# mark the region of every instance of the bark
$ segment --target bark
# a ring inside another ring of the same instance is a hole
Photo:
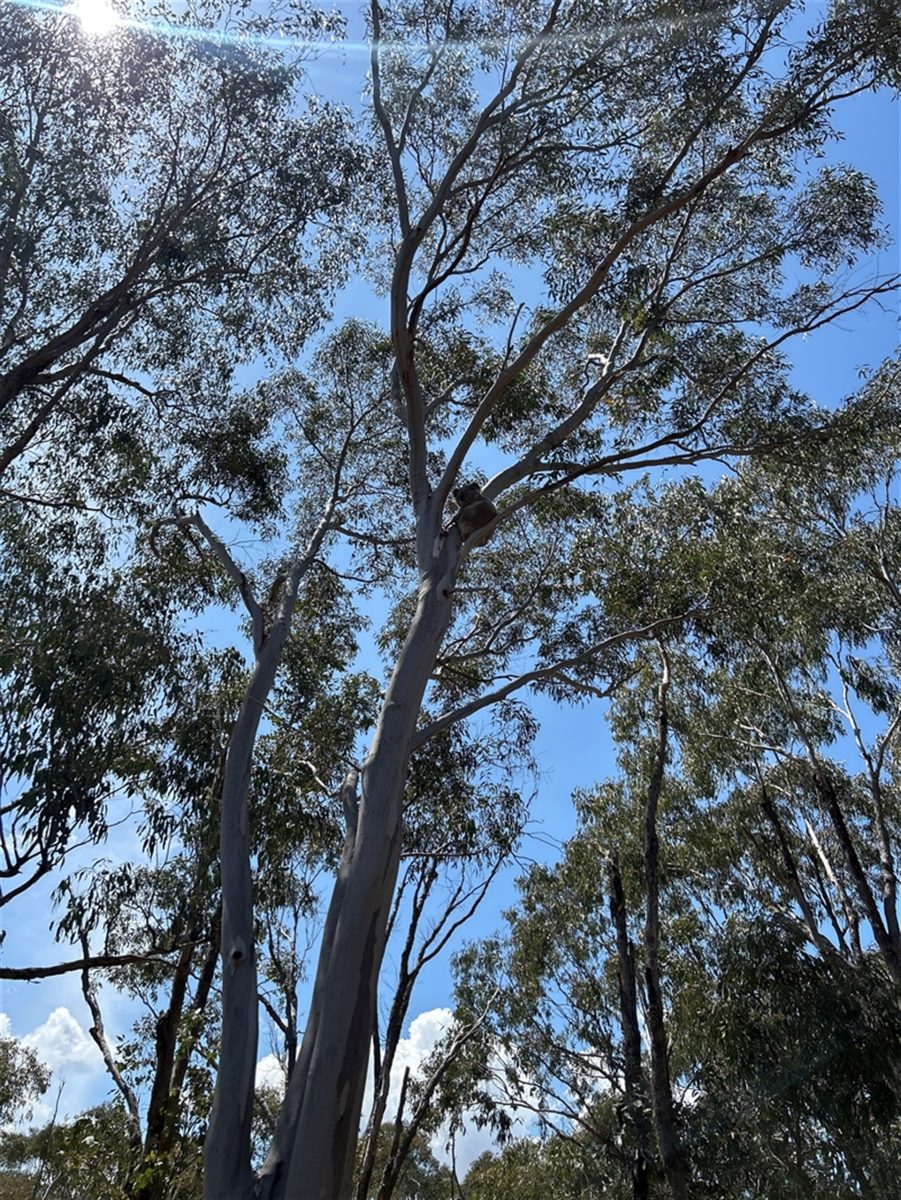
[[[647,911],[645,926],[645,981],[651,1065],[652,1107],[657,1141],[672,1200],[687,1200],[689,1179],[687,1156],[678,1136],[669,1067],[665,1019],[660,982],[659,953],[659,842],[657,830],[657,816],[668,746],[668,725],[667,696],[669,684],[669,666],[664,654],[664,670],[658,690],[657,742],[646,802],[644,860]]]
[[[641,1065],[641,1038],[638,1017],[637,988],[634,951],[628,935],[626,902],[620,873],[618,856],[614,850],[609,859],[608,869],[610,891],[609,908],[616,933],[617,947],[619,1004],[623,1044],[625,1098],[631,1120],[634,1124],[638,1139],[638,1149],[631,1168],[633,1200],[649,1200],[649,1166],[652,1159],[651,1131],[648,1118],[646,1085]]]
[[[833,784],[827,773],[820,765],[814,767],[814,783],[826,807],[850,875],[879,950],[895,978],[901,981],[901,947],[893,937],[883,920],[864,867],[860,860]]]
[[[805,892],[789,842],[780,816],[765,786],[761,786],[761,809],[774,831],[782,860],[786,879],[791,893],[801,912],[808,936],[817,949],[824,958],[834,954],[836,950],[819,929],[816,917]]]
[[[139,1172],[140,1182],[130,1193],[134,1200],[162,1200],[165,1188],[165,1181],[159,1169],[153,1169],[152,1161],[173,1119],[171,1090],[178,1031],[181,1022],[191,970],[193,947],[185,947],[180,954],[175,968],[168,1007],[157,1019],[155,1032],[156,1048],[156,1066],[147,1113],[143,1153],[143,1170]]]
[[[253,751],[263,706],[274,680],[277,663],[270,652],[258,662],[229,741],[221,801],[220,852],[222,899],[222,1026],[218,1074],[208,1132],[204,1147],[204,1195],[207,1200],[238,1200],[252,1195],[253,1179],[250,1164],[250,1143],[258,1033],[257,978],[254,945],[254,915],[247,805]]]
[[[261,1175],[259,1195],[266,1200],[346,1200],[350,1193],[371,1033],[376,1009],[376,989],[401,849],[402,801],[410,754],[423,695],[451,617],[451,596],[459,548],[458,534],[441,542],[433,568],[423,575],[416,613],[387,690],[373,742],[362,771],[356,826],[349,831],[324,931],[308,1021],[295,1072],[289,1084],[273,1144]]]
[[[254,931],[254,905],[247,801],[256,739],[262,714],[273,685],[287,638],[301,580],[312,564],[326,534],[334,505],[334,495],[303,556],[294,561],[276,619],[267,634],[264,629],[264,613],[250,591],[249,583],[221,543],[196,514],[189,522],[197,526],[234,580],[252,620],[256,664],[230,737],[225,764],[220,810],[221,950],[223,965],[220,1054],[214,1098],[204,1150],[204,1200],[248,1200],[254,1191],[250,1136],[254,1102],[258,1023],[258,997]]]

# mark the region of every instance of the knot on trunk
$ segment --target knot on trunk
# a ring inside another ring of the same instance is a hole
[[[232,968],[237,968],[244,960],[246,956],[246,946],[243,939],[239,937],[235,941],[229,954],[228,959],[229,963]]]

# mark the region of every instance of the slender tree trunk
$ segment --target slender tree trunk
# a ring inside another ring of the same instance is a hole
[[[176,1049],[180,1025],[184,1028],[184,1016],[180,1012],[179,1021],[172,1027],[172,1061],[168,1062],[165,1075],[160,1068],[160,1058],[157,1058],[157,1073],[151,1095],[144,1145],[144,1162],[152,1162],[155,1166],[145,1184],[134,1191],[132,1200],[162,1200],[168,1193],[167,1159],[173,1148],[181,1110],[181,1092],[185,1085],[185,1077],[197,1041],[199,1026],[194,1023],[190,1036],[181,1038],[180,1048]],[[217,917],[210,932],[211,942],[202,964],[194,997],[188,1012],[201,1014],[208,1003],[218,960],[218,943],[220,939],[220,925]],[[168,1020],[174,1006],[170,1001],[168,1011],[161,1020]],[[167,1090],[163,1091],[162,1078],[167,1080]],[[161,1028],[157,1026],[157,1040]]]
[[[250,1200],[255,1186],[250,1160],[250,1136],[254,1105],[258,1023],[258,1000],[254,929],[255,920],[249,831],[248,794],[258,728],[283,655],[300,586],[325,537],[336,499],[334,494],[303,555],[295,559],[283,592],[278,614],[268,633],[264,632],[264,612],[253,597],[247,581],[222,544],[197,514],[192,518],[236,584],[252,619],[255,664],[227,749],[220,808],[221,948],[223,967],[220,1054],[213,1104],[204,1149],[203,1193],[205,1200]]]
[[[610,914],[616,931],[617,947],[620,1019],[622,1026],[624,1069],[624,1091],[631,1119],[634,1124],[638,1140],[638,1146],[632,1167],[632,1200],[649,1200],[649,1165],[653,1159],[652,1138],[647,1108],[647,1090],[641,1064],[641,1038],[638,1017],[637,989],[634,952],[628,934],[626,902],[620,873],[618,856],[614,850],[609,859]]]
[[[210,1122],[204,1146],[204,1200],[249,1200],[254,1187],[250,1161],[250,1142],[258,1036],[257,979],[254,945],[254,911],[249,842],[247,800],[254,747],[262,709],[271,688],[277,663],[268,656],[258,663],[229,741],[221,801],[220,840],[220,866],[222,893],[222,1004],[223,1014],[218,1073]]]
[[[202,965],[193,1001],[189,1011],[194,1014],[201,1013],[206,1008],[215,975],[215,970],[218,960],[218,950],[220,939],[220,929],[218,914],[210,931],[211,944]],[[181,1046],[175,1061],[172,1077],[172,1093],[176,1098],[180,1097],[191,1058],[199,1036],[196,1024],[189,1039],[182,1039]],[[173,1144],[174,1125],[170,1121],[162,1147],[167,1153]]]
[[[866,870],[859,857],[831,776],[821,761],[812,738],[808,733],[793,694],[776,662],[764,647],[760,647],[762,655],[767,663],[787,711],[806,750],[813,787],[828,813],[861,906],[862,911],[870,925],[878,948],[895,978],[901,980],[901,944],[884,922],[870,885]]]
[[[409,964],[421,915],[437,871],[433,865],[423,894],[414,894],[413,911],[400,961],[398,982],[386,1026],[383,1055],[374,1072],[374,1097],[363,1151],[355,1182],[354,1200],[365,1200],[369,1193],[378,1147],[379,1132],[386,1111],[390,1088],[391,1072],[418,971],[411,972]],[[378,1031],[374,1025],[373,1040],[373,1053],[378,1045]],[[402,1106],[398,1113],[398,1120],[402,1120]]]
[[[786,882],[800,910],[808,936],[823,958],[827,958],[835,954],[835,949],[818,927],[816,917],[805,892],[793,853],[780,816],[766,787],[761,784],[761,809],[774,831],[782,860]]]
[[[811,846],[810,863],[817,880],[820,898],[832,924],[839,945],[852,963],[859,964],[863,956],[859,933],[860,918],[849,897],[841,879],[836,873],[810,818],[804,817],[805,829]],[[835,891],[844,927],[830,897],[830,887]]]
[[[155,1032],[156,1046],[156,1066],[146,1119],[142,1169],[139,1174],[142,1180],[130,1193],[134,1200],[161,1200],[165,1186],[162,1163],[153,1161],[162,1147],[167,1129],[174,1121],[172,1088],[178,1030],[182,1017],[194,951],[194,946],[182,948],[175,968],[168,1007],[157,1020]]]
[[[397,1185],[406,1155],[400,1153],[404,1138],[403,1116],[410,1079],[410,1067],[406,1066],[403,1075],[399,1102],[393,1127],[391,1143],[377,1192],[377,1200],[391,1200]]]
[[[814,769],[814,782],[828,812],[848,869],[878,948],[894,977],[901,981],[901,945],[897,944],[883,921],[865,869],[859,857],[833,784],[825,770],[818,766]]]
[[[410,754],[423,695],[451,617],[451,597],[457,548],[449,537],[440,550],[437,564],[422,581],[416,613],[387,690],[375,736],[362,772],[356,828],[349,833],[324,930],[309,1018],[295,1071],[281,1113],[274,1141],[262,1173],[259,1195],[267,1200],[344,1200],[351,1195],[353,1166],[376,1001],[376,991],[401,849],[402,803]]]
[[[664,671],[658,691],[658,716],[657,743],[646,804],[644,860],[647,910],[645,928],[645,979],[651,1064],[652,1103],[657,1141],[669,1188],[674,1200],[687,1200],[689,1176],[687,1158],[677,1132],[669,1067],[665,1020],[660,983],[659,956],[659,841],[657,831],[657,815],[668,746],[667,696],[669,684],[669,666],[664,654]]]

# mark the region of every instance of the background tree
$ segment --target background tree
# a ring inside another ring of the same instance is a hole
[[[229,394],[234,369],[262,353],[294,352],[321,316],[323,295],[338,277],[339,259],[317,275],[329,254],[329,228],[306,235],[325,205],[337,220],[347,188],[339,165],[347,148],[343,118],[325,104],[305,111],[294,104],[300,67],[249,42],[243,51],[153,32],[153,21],[168,17],[172,32],[215,15],[182,8],[177,16],[157,8],[110,40],[84,38],[74,17],[6,6],[0,14],[3,70],[0,195],[0,431],[2,558],[6,581],[2,644],[3,903],[58,865],[72,835],[102,840],[111,798],[132,798],[148,768],[144,731],[184,704],[192,670],[181,621],[210,602],[213,589],[184,550],[163,582],[153,525],[184,501],[225,505],[235,518],[271,516],[280,504],[282,462],[269,438],[279,413],[253,397]],[[323,27],[319,17],[297,7],[279,14],[289,35]],[[271,20],[233,13],[235,35],[249,22],[259,36]]]
[[[112,1103],[90,1109],[68,1124],[52,1122],[43,1128],[25,1133],[4,1133],[0,1142],[0,1161],[18,1170],[13,1174],[12,1185],[20,1189],[10,1193],[13,1198],[39,1196],[52,1200],[86,1200],[90,1197],[106,1200],[122,1197],[127,1177],[129,1153],[128,1116],[122,1104]]]
[[[325,275],[309,277],[317,253],[306,230],[325,205],[336,211],[342,200],[342,120],[331,108],[294,104],[300,63],[268,55],[248,41],[241,50],[177,34],[216,16],[216,9],[154,9],[131,8],[132,24],[109,40],[85,38],[73,17],[6,6],[2,14],[2,174],[0,244],[0,395],[4,473],[39,439],[40,450],[25,469],[3,479],[7,491],[49,504],[85,498],[80,474],[64,468],[76,457],[93,485],[121,488],[120,473],[138,466],[137,442],[153,446],[164,430],[218,469],[223,483],[230,470],[224,436],[230,420],[252,433],[252,415],[232,411],[225,422],[206,404],[207,395],[227,392],[234,366],[277,344],[293,352],[318,318]],[[288,6],[270,18],[235,10],[230,32],[260,34],[277,26],[301,44],[324,20],[301,5]],[[154,22],[168,26],[173,37],[155,33]]]
[[[579,799],[580,827],[554,867],[535,867],[522,879],[520,908],[508,914],[508,934],[459,957],[459,1019],[487,1007],[478,1038],[470,1040],[440,1103],[458,1116],[469,1105],[508,1135],[508,1106],[534,1113],[546,1132],[570,1139],[605,1186],[638,1197],[690,1190],[695,1195],[891,1196],[901,1094],[894,1059],[876,1048],[897,1045],[900,1009],[888,930],[898,809],[893,763],[897,750],[892,577],[896,556],[884,540],[897,511],[874,478],[897,455],[897,377],[892,371],[874,387],[893,393],[886,426],[855,446],[851,439],[816,445],[787,462],[746,467],[709,492],[693,482],[646,495],[641,488],[589,552],[605,568],[621,546],[611,577],[633,604],[669,604],[673,589],[704,588],[710,610],[690,627],[666,632],[664,690],[652,655],[613,699],[612,716],[622,775]],[[800,683],[790,693],[771,668],[778,655]],[[826,798],[816,784],[810,756],[828,784]],[[886,917],[883,929],[867,921],[874,908]],[[856,751],[859,771],[840,760]],[[864,695],[876,706],[863,718]]]
[[[2,1037],[0,1041],[0,1119],[5,1124],[13,1120],[18,1110],[26,1109],[46,1091],[50,1080],[49,1072],[34,1051],[10,1037]]]

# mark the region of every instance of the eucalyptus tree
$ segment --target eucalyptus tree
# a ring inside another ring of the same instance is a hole
[[[37,1195],[50,1200],[112,1200],[123,1195],[128,1169],[127,1115],[123,1106],[114,1102],[97,1106],[81,1114],[71,1123],[52,1121],[42,1128],[28,1131],[8,1130],[0,1137],[0,1161],[6,1169],[0,1175],[5,1195],[12,1200],[30,1200]]]
[[[588,1169],[582,1156],[580,1141],[578,1137],[570,1139],[551,1139],[540,1141],[534,1138],[513,1139],[497,1153],[486,1152],[478,1157],[467,1172],[462,1191],[467,1200],[488,1200],[493,1196],[502,1195],[512,1200],[539,1200],[548,1195],[565,1196],[577,1200],[598,1195],[598,1186],[602,1181]],[[603,1180],[604,1196],[614,1200],[621,1200],[625,1193],[611,1186],[609,1180]]]
[[[192,679],[193,647],[176,638],[177,608],[162,599],[154,580],[119,565],[105,569],[106,536],[82,530],[76,533],[70,521],[32,520],[10,504],[0,512],[0,566],[4,581],[0,602],[0,776],[3,792],[0,813],[0,908],[10,904],[60,865],[74,840],[103,841],[112,811],[118,819],[146,778],[152,762],[149,746],[154,731],[184,700]]]
[[[8,1036],[3,1036],[0,1040],[0,1112],[5,1123],[13,1121],[20,1109],[27,1109],[46,1091],[50,1081],[50,1073],[33,1049]]]
[[[686,674],[683,715],[687,742],[686,768],[693,785],[713,797],[732,860],[730,896],[751,890],[781,923],[787,923],[822,956],[858,964],[874,950],[897,981],[899,964],[897,738],[899,719],[897,434],[879,453],[876,431],[861,471],[843,446],[817,451],[811,463],[797,462],[791,483],[763,469],[750,473],[737,485],[720,489],[721,553],[744,546],[749,556],[731,553],[730,582],[746,598],[719,621],[707,660],[696,660]],[[896,366],[873,385],[892,390],[897,408],[899,375]]]
[[[807,168],[829,136],[829,114],[839,101],[890,77],[897,60],[897,27],[888,5],[843,5],[816,24],[781,3],[741,13],[635,5],[554,4],[373,5],[369,14],[372,141],[387,218],[370,269],[389,284],[392,401],[401,438],[406,498],[395,519],[414,555],[395,576],[404,593],[384,639],[394,661],[370,747],[346,794],[348,834],[325,928],[303,1043],[258,1188],[262,1196],[333,1197],[348,1195],[381,958],[401,848],[405,782],[411,754],[457,722],[501,704],[512,711],[529,685],[562,697],[604,693],[627,671],[628,647],[662,627],[611,619],[568,570],[567,553],[580,519],[597,519],[586,484],[614,480],[629,471],[762,452],[828,431],[833,420],[790,386],[781,349],[792,335],[810,332],[895,286],[894,278],[849,285],[841,266],[881,242],[877,201],[870,183],[851,168]],[[207,1141],[206,1195],[250,1195],[254,1186],[237,1110],[249,1103],[249,1059],[223,1052],[218,1093],[234,1098],[235,1113],[214,1112]],[[453,487],[480,466],[493,472],[483,491],[500,509],[488,547],[464,545],[444,514]],[[251,987],[244,1005],[223,1011],[224,1045],[252,1025]],[[246,944],[224,942],[224,959],[239,971],[251,966]],[[247,895],[223,877],[225,903],[247,905]],[[687,614],[671,610],[658,619],[666,626]],[[378,536],[372,524],[347,535]]]
[[[896,1067],[901,1010],[891,939],[898,825],[897,504],[893,502],[899,423],[897,367],[879,373],[856,401],[871,418],[853,433],[745,467],[708,490],[699,480],[619,494],[601,533],[580,549],[582,570],[607,580],[606,607],[651,615],[705,595],[707,608],[691,625],[666,630],[610,704],[619,775],[578,798],[579,826],[556,864],[529,870],[503,935],[471,948],[458,957],[458,1021],[486,1013],[439,1093],[433,1121],[471,1111],[509,1137],[511,1114],[535,1117],[551,1140],[562,1136],[596,1187],[617,1196],[680,1195],[890,1196],[894,1188],[901,1092]]]
[[[152,552],[154,520],[170,516],[183,498],[227,507],[236,518],[260,517],[279,508],[280,462],[267,439],[275,414],[231,391],[234,368],[261,354],[293,353],[322,315],[324,298],[341,270],[323,211],[340,220],[350,151],[342,115],[325,104],[306,105],[296,97],[304,52],[290,60],[262,48],[275,20],[236,6],[204,6],[130,6],[130,22],[103,39],[84,36],[74,13],[5,4],[0,12],[0,468],[0,550],[4,580],[0,665],[3,904],[58,866],[73,838],[103,839],[110,800],[134,797],[151,766],[144,742],[188,696],[193,650],[182,621],[215,598],[184,555],[175,573]],[[309,31],[332,27],[303,6],[286,6],[277,18],[301,47]],[[197,40],[196,26],[219,21],[209,39]],[[342,220],[339,241],[347,243],[350,222]]]
[[[78,947],[58,965],[3,969],[7,977],[32,980],[78,970],[94,1039],[120,1101],[124,1145],[117,1158],[124,1188],[136,1200],[165,1200],[194,1195],[200,1185],[200,1148],[213,1090],[220,1003],[217,976],[221,922],[217,860],[218,808],[232,729],[251,675],[241,655],[230,649],[195,658],[192,671],[182,666],[182,685],[190,699],[167,711],[157,727],[143,724],[139,860],[112,865],[101,862],[67,873],[55,892],[59,914],[53,923],[58,941]],[[303,964],[276,953],[275,939],[289,909],[304,923],[315,924],[316,892],[312,878],[335,860],[340,846],[340,813],[323,793],[320,774],[330,777],[350,752],[355,731],[371,701],[371,682],[351,671],[357,622],[336,576],[315,571],[300,590],[292,639],[287,642],[280,685],[266,709],[270,728],[256,748],[252,784],[253,808],[252,845],[261,862],[257,877],[262,898],[257,919],[262,945],[261,996],[273,980],[282,983],[276,1003],[265,1006],[288,1035],[279,1010],[283,996],[286,1018],[296,1019],[296,984]],[[107,983],[139,1008],[131,1036],[117,1041],[105,1032],[104,994]],[[97,1195],[107,1185],[98,1170]],[[295,759],[315,766],[291,767]]]
[[[503,1143],[522,1127],[568,1149],[550,1157],[573,1176],[564,1194],[580,1195],[580,1177],[587,1191],[642,1200],[658,1195],[689,1196],[697,1185],[691,1158],[691,1105],[685,1102],[685,1086],[699,1065],[685,1051],[694,998],[712,984],[705,974],[706,944],[692,917],[692,900],[672,882],[671,860],[682,848],[671,835],[673,798],[661,758],[660,728],[665,726],[667,688],[654,687],[645,713],[658,723],[623,743],[624,775],[578,797],[579,827],[553,866],[534,866],[520,879],[518,905],[505,914],[507,929],[457,955],[457,1020],[465,1026],[477,1012],[485,1016],[437,1094],[433,1119],[485,1121]],[[641,671],[645,685],[654,673]]]
[[[92,499],[72,465],[77,462],[102,493],[121,491],[121,474],[140,471],[139,432],[155,447],[164,428],[216,464],[223,479],[230,469],[220,433],[226,425],[206,397],[226,393],[234,366],[278,345],[293,352],[322,314],[322,297],[338,266],[316,277],[315,266],[328,244],[322,212],[337,216],[346,190],[344,121],[328,105],[306,105],[296,96],[303,60],[265,52],[260,43],[277,27],[303,45],[324,19],[298,3],[264,18],[243,6],[137,4],[129,5],[129,22],[102,39],[85,36],[74,13],[8,3],[0,12],[0,426],[0,468],[6,493],[45,503]],[[214,24],[208,39],[197,39],[197,25]]]

